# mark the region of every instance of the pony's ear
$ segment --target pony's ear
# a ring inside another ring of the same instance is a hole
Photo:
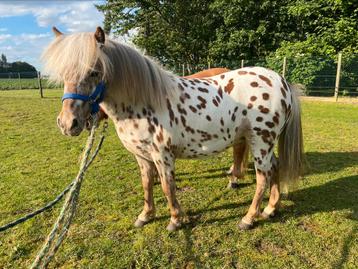
[[[94,35],[97,42],[101,44],[104,44],[105,40],[105,34],[102,28],[101,27],[97,27],[96,31]]]
[[[56,27],[52,27],[52,30],[55,35],[55,37],[59,37],[59,36],[63,35],[63,33],[59,31]]]

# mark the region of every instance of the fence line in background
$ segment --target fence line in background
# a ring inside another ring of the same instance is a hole
[[[41,72],[39,72],[37,73],[38,77],[38,85],[40,93],[41,98],[43,98],[43,91],[41,79]]]
[[[35,89],[39,90],[39,94],[43,99],[44,93],[44,89],[57,88],[62,88],[62,85],[57,85],[49,82],[48,78],[40,72],[10,72],[6,73],[0,73],[0,90],[13,90],[15,89],[20,90],[31,89]]]
[[[249,59],[251,60],[240,59],[234,63],[222,64],[214,64],[209,58],[206,66],[192,66],[187,63],[183,63],[176,65],[174,72],[183,76],[197,72],[207,68],[220,67],[225,67],[234,69],[238,66],[242,67],[247,66],[260,66],[269,67],[279,73],[289,81],[303,84],[306,88],[306,95],[331,96],[337,100],[339,96],[349,95],[358,97],[358,55],[354,55],[353,58],[343,58],[342,52],[337,55],[337,63],[332,59],[328,57],[324,58],[320,57],[309,57],[298,56],[303,62],[303,68],[302,63],[297,62],[297,58],[289,58],[285,56],[280,59],[273,59],[277,62],[270,62],[266,59]],[[56,88],[60,88],[63,86],[49,83],[48,79],[39,72],[14,72],[10,73],[0,73],[0,90],[22,89],[38,89],[42,99],[44,95],[43,89]],[[307,68],[314,67],[314,72],[308,69],[310,75],[310,79],[306,79],[306,73],[301,71],[306,71],[305,63],[309,64]],[[315,68],[321,66],[320,68]]]
[[[283,59],[282,73],[282,77],[284,77],[285,79],[286,74],[287,64],[287,60],[286,55]]]
[[[336,74],[335,89],[334,96],[337,102],[339,91],[340,81],[341,71],[342,55],[342,53],[339,53],[338,55],[337,70]]]
[[[306,61],[302,63],[296,62],[297,58],[282,57],[281,60],[276,59],[275,67],[272,67],[272,61],[270,65],[267,59],[252,59],[248,60],[242,59],[236,61],[236,65],[229,63],[228,65],[222,64],[213,65],[213,63],[208,61],[208,66],[201,65],[200,68],[196,67],[189,68],[189,65],[184,63],[180,65],[182,68],[179,73],[184,76],[200,71],[207,68],[220,67],[225,67],[233,69],[236,69],[238,64],[242,68],[246,66],[261,66],[271,68],[293,83],[300,83],[305,87],[305,95],[322,96],[328,96],[333,97],[337,100],[339,96],[354,96],[358,97],[358,55],[347,59],[348,63],[344,61],[342,53],[337,54],[337,64],[334,64],[335,61],[329,57],[309,57],[297,56]],[[306,71],[304,68],[308,69],[310,79],[306,79],[307,77],[306,73],[301,71]],[[312,64],[316,64],[316,69],[312,72],[309,68],[312,68]],[[297,70],[300,70],[302,75],[297,78]],[[311,81],[311,83],[306,84],[299,81]],[[308,68],[304,65],[308,62]]]

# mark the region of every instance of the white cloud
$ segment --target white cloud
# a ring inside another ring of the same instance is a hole
[[[49,26],[61,24],[65,26],[64,31],[73,32],[90,31],[94,31],[96,26],[103,24],[103,14],[97,10],[94,4],[99,3],[103,1],[9,1],[7,2],[0,2],[0,17],[8,17],[32,14],[35,18],[37,23],[40,27],[49,27]]]
[[[11,35],[9,34],[0,34],[0,43],[4,42],[5,41],[10,39],[11,37]]]
[[[53,33],[37,34],[32,34],[25,33],[18,35],[12,35],[6,42],[0,43],[3,46],[0,46],[0,53],[4,53],[6,55],[9,62],[21,61],[25,61],[33,65],[37,68],[41,70],[42,64],[40,60],[40,56],[45,46],[51,41],[53,37]],[[8,41],[11,40],[11,42]]]
[[[0,18],[5,17],[21,16],[26,15],[33,15],[39,27],[47,28],[53,26],[59,26],[59,30],[65,33],[80,32],[94,32],[97,26],[103,25],[103,14],[97,10],[94,4],[104,2],[102,1],[9,1],[5,2],[0,0]],[[42,65],[40,61],[40,56],[44,48],[50,43],[53,38],[53,33],[43,33],[39,34],[29,33],[25,33],[14,35],[1,32],[10,32],[7,28],[1,26],[0,31],[0,53],[5,53],[9,62],[18,61],[26,61],[41,70]]]
[[[13,47],[11,46],[0,46],[0,50],[1,52],[12,51],[13,49]]]
[[[18,36],[20,40],[25,41],[33,41],[41,39],[48,39],[48,37],[52,37],[53,35],[51,33],[37,34],[28,34],[24,33],[19,36]]]

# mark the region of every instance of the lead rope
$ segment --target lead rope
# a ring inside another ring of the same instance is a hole
[[[73,181],[53,200],[49,202],[44,206],[30,213],[11,222],[4,225],[0,226],[0,233],[5,231],[22,223],[50,209],[57,204],[70,189],[73,185],[75,181]],[[105,122],[103,128],[101,137],[98,145],[95,151],[88,162],[88,166],[90,165],[96,156],[102,145],[104,139],[105,129],[107,128],[108,124],[109,123]],[[82,154],[79,158],[81,159]]]
[[[96,116],[89,136],[87,140],[86,147],[82,156],[80,165],[80,169],[75,179],[72,183],[63,206],[55,224],[54,225],[46,240],[31,266],[30,269],[46,268],[66,236],[76,210],[82,182],[86,171],[97,155],[102,145],[108,125],[107,121],[104,122],[102,132],[99,143],[91,157],[90,153],[94,143],[95,137],[95,131],[97,127],[97,116]]]

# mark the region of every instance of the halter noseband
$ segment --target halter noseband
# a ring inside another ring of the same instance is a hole
[[[103,100],[105,89],[105,84],[102,80],[100,83],[96,85],[96,87],[94,91],[91,95],[88,96],[75,93],[65,93],[62,98],[62,102],[67,99],[75,99],[84,101],[89,103],[91,107],[91,114],[96,114],[99,110],[99,105]]]

